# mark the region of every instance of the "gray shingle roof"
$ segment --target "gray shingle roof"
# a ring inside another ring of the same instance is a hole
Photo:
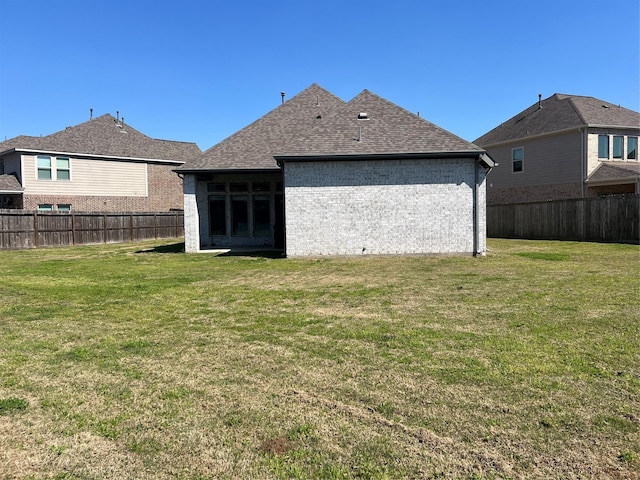
[[[24,190],[19,182],[17,178],[14,174],[0,174],[0,193],[9,193],[20,192]]]
[[[456,136],[408,111],[372,93],[365,89],[350,101],[337,109],[327,118],[321,119],[315,127],[306,131],[302,131],[285,146],[284,150],[278,152],[280,156],[315,155],[325,156],[338,155],[416,154],[429,153],[482,152],[481,148]]]
[[[312,128],[319,120],[344,102],[315,83],[255,121],[209,149],[198,158],[188,162],[177,170],[235,170],[278,169],[274,156],[298,131]]]
[[[0,154],[9,150],[15,149],[73,153],[87,155],[97,155],[116,158],[131,158],[183,162],[200,155],[201,151],[195,143],[164,140],[150,138],[128,125],[117,122],[113,116],[106,114],[80,124],[43,137],[19,136],[0,143]]]
[[[612,126],[634,128],[640,129],[640,113],[592,97],[558,94],[554,95],[540,102],[540,109],[538,102],[513,117],[475,140],[474,143],[484,147],[523,138],[575,128],[591,126]]]
[[[482,152],[480,148],[440,128],[388,101],[365,90],[346,103],[315,83],[251,124],[212,147],[197,159],[188,162],[177,171],[196,171],[278,169],[275,157],[309,155],[327,156],[334,155],[466,152]],[[368,120],[358,120],[359,113],[368,113]]]
[[[640,179],[640,164],[636,162],[601,162],[599,166],[593,171],[587,180],[587,183],[593,183],[628,180],[632,181]]]

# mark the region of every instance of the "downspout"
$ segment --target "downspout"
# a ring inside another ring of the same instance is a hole
[[[477,256],[480,252],[479,251],[479,218],[478,206],[479,202],[478,185],[478,180],[479,158],[474,163],[474,174],[473,197],[473,256]]]
[[[281,168],[282,174],[282,218],[283,226],[282,224],[283,246],[283,256],[286,257],[287,255],[287,251],[286,218],[286,187],[284,167],[285,163],[282,159],[277,159],[276,161],[277,165]]]
[[[480,234],[480,217],[481,213],[480,208],[481,204],[480,197],[480,164],[482,161],[482,167],[486,169],[484,176],[483,181],[490,172],[492,168],[497,167],[498,163],[493,160],[485,152],[478,156],[474,165],[473,205],[473,255],[476,256],[480,255],[483,256],[486,254],[486,191],[485,194],[482,212],[485,217],[485,222],[484,249],[481,249]]]
[[[585,146],[588,138],[587,131],[587,126],[581,130],[582,134],[581,151],[581,197],[584,198],[585,196],[585,186],[587,166],[588,159],[587,158],[587,150]]]

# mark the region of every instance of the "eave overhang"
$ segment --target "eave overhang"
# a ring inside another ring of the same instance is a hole
[[[196,175],[201,174],[249,174],[280,173],[282,168],[274,167],[276,168],[263,168],[243,169],[199,168],[178,168],[171,170],[179,174],[192,174]]]
[[[332,161],[355,161],[378,160],[401,160],[406,159],[417,160],[443,159],[460,158],[474,158],[486,168],[492,168],[498,164],[483,150],[472,150],[470,151],[427,152],[393,153],[375,153],[353,154],[316,154],[306,155],[298,154],[292,155],[282,154],[274,156],[279,165],[289,162],[309,162]]]
[[[94,154],[86,153],[70,152],[51,150],[20,148],[11,148],[0,153],[0,157],[11,153],[30,154],[61,155],[77,158],[88,159],[97,159],[115,161],[124,161],[140,163],[159,163],[179,165],[183,165],[186,161],[178,160],[172,160],[136,157]]]

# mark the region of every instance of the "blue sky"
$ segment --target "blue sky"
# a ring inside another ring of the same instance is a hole
[[[347,102],[365,88],[470,141],[543,98],[560,93],[592,96],[640,111],[640,0],[251,0],[0,0],[0,55],[3,64],[0,79],[0,140],[20,135],[45,135],[88,120],[91,107],[95,116],[120,113],[130,125],[151,137],[196,142],[203,151],[281,104],[280,91],[289,98],[315,82]]]

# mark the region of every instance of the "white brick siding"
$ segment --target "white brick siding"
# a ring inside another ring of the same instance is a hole
[[[475,159],[427,159],[423,160],[392,160],[313,162],[287,162],[284,169],[286,233],[287,256],[326,255],[455,253],[474,253],[474,205]],[[482,182],[479,188],[479,238],[478,251],[484,252],[486,243],[484,178],[485,170],[481,168]]]
[[[183,181],[184,205],[184,222],[185,244],[185,251],[191,253],[196,252],[200,250],[199,212],[196,195],[196,187],[197,183],[196,176],[192,174],[185,174]]]

